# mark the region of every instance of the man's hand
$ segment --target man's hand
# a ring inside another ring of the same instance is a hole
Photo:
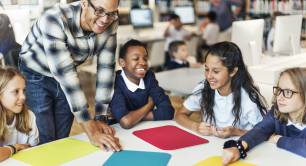
[[[106,134],[113,135],[114,137],[115,133],[115,129],[112,127],[103,122],[99,121],[95,121],[96,125],[100,131],[101,131]]]
[[[112,133],[111,130],[113,130],[104,126],[107,125],[102,123],[97,123],[97,121],[91,120],[88,121],[83,123],[81,123],[82,128],[83,128],[89,138],[90,142],[94,145],[98,147],[103,150],[121,151],[121,146],[118,138],[111,134],[108,134],[104,133],[104,129],[105,130],[110,133]]]

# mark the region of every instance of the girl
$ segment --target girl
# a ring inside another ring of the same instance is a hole
[[[38,130],[35,121],[35,117],[33,113],[27,110],[25,103],[25,96],[24,92],[25,88],[25,78],[16,70],[12,68],[5,68],[7,69],[0,68],[0,162],[8,158],[19,151],[38,144]]]
[[[132,39],[125,43],[120,50],[119,55],[119,63],[122,68],[122,70],[117,71],[116,75],[115,84],[114,94],[110,105],[112,114],[120,124],[122,128],[128,129],[134,126],[138,123],[143,120],[168,120],[173,119],[174,111],[168,96],[167,96],[162,88],[160,88],[153,72],[148,69],[148,54],[146,48],[144,44],[137,40]]]
[[[224,145],[223,164],[226,165],[241,158],[246,158],[246,152],[264,141],[268,140],[273,143],[275,143],[277,147],[284,149],[302,156],[306,158],[306,109],[305,105],[306,101],[306,68],[292,68],[286,70],[281,73],[277,86],[273,88],[274,100],[272,108],[264,119],[251,130],[248,132],[237,141],[231,140],[227,141]]]
[[[253,81],[244,64],[241,52],[238,47],[238,46],[230,42],[222,42],[214,45],[210,48],[204,60],[205,64],[205,76],[206,80],[201,82],[195,89],[193,93],[183,104],[183,108],[178,111],[175,116],[176,121],[183,126],[186,127],[203,135],[213,135],[218,137],[225,138],[232,136],[238,136],[243,135],[246,131],[250,129],[261,120],[266,111],[266,105],[265,101],[257,88],[254,86]],[[194,111],[201,111],[202,117],[202,122],[199,123],[191,120],[187,117]]]

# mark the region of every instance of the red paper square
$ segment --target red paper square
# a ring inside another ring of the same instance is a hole
[[[164,126],[153,128],[146,129],[135,131],[132,133],[136,136],[140,138],[158,148],[164,150],[173,150],[182,148],[201,144],[208,143],[209,141],[205,139],[190,133],[175,126],[167,125],[165,126]]]

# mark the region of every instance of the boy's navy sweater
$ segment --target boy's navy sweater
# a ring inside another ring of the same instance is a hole
[[[267,141],[273,133],[283,136],[278,140],[277,144],[277,147],[284,149],[304,157],[306,157],[306,127],[302,130],[299,129],[292,125],[287,126],[287,125],[281,122],[275,117],[274,112],[273,110],[270,110],[263,120],[256,125],[255,125],[253,129],[249,131],[243,136],[239,139],[247,142],[249,149],[251,149],[264,141]]]
[[[116,72],[115,86],[112,100],[110,104],[112,114],[116,119],[119,123],[121,118],[129,113],[130,111],[138,109],[147,104],[149,95],[152,98],[155,106],[152,111],[154,120],[168,120],[173,119],[174,114],[174,110],[169,99],[169,98],[161,87],[160,88],[153,72],[149,70],[148,71],[143,79],[145,85],[145,89],[138,89],[134,92],[131,92],[127,87],[121,75],[121,70]]]
[[[188,62],[181,64],[173,60],[170,60],[167,64],[166,62],[166,66],[167,70],[177,69],[180,68],[189,67],[190,65]]]

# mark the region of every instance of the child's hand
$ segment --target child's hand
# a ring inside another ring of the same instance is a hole
[[[28,149],[26,148],[32,147],[28,144],[16,144],[14,145],[15,147],[17,152],[23,150],[24,149]]]
[[[227,138],[233,135],[232,133],[234,132],[235,128],[231,126],[227,127],[221,128],[216,128],[216,129],[213,134],[214,134],[214,136],[222,138]]]
[[[211,124],[203,122],[201,122],[197,128],[197,132],[203,135],[204,135],[208,136],[213,134],[213,126]]]
[[[198,68],[203,67],[203,64],[199,63],[190,63],[190,67],[194,68]]]
[[[274,135],[271,135],[268,141],[268,142],[276,144],[278,142],[279,138],[283,137],[281,135],[277,135],[273,134]]]
[[[231,163],[232,162],[236,161],[240,158],[240,154],[238,149],[236,147],[233,147],[229,148],[223,149],[223,157],[222,155],[223,160],[222,165],[225,166]]]
[[[148,101],[148,103],[147,104],[151,107],[153,108],[154,106],[154,102],[151,96],[149,96]]]

